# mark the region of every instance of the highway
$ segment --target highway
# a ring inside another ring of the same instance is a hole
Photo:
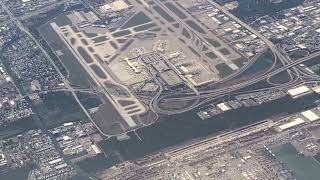
[[[252,33],[259,37],[260,39],[264,41],[269,48],[274,52],[283,63],[288,63],[291,61],[285,56],[284,56],[270,40],[264,36],[248,25],[235,16],[223,7],[221,6],[217,3],[211,0],[210,0],[206,2],[208,2],[215,7],[227,15],[232,19],[238,23],[242,26],[244,27]]]
[[[209,3],[227,15],[232,19],[241,25],[261,39],[262,41],[266,43],[266,44],[271,50],[274,54],[276,54],[281,63],[285,65],[286,64],[291,62],[290,58],[289,58],[278,50],[278,49],[274,44],[274,43],[260,33],[256,31],[256,30],[245,23],[228,11],[228,10],[221,6],[217,3],[212,0],[208,0]],[[296,74],[298,70],[295,68],[292,69]],[[291,73],[289,69],[287,73]]]
[[[17,26],[21,31],[27,34],[34,42],[49,61],[55,69],[63,81],[65,86],[75,99],[83,111],[93,124],[96,126],[100,133],[107,137],[108,137],[108,135],[102,132],[99,128],[95,123],[91,117],[88,112],[82,104],[76,94],[76,90],[70,86],[69,82],[61,72],[59,68],[56,65],[48,54],[43,48],[40,44],[31,34],[22,24],[19,19],[14,16],[11,12],[5,5],[2,0],[1,2],[0,0],[0,4],[4,10],[5,11],[6,11],[10,18]]]
[[[40,14],[45,13],[55,8],[60,5],[65,4],[65,3],[71,1],[69,0],[62,0],[60,1],[45,7],[29,12],[26,13],[20,16],[16,17],[15,18],[21,21],[31,18]],[[11,19],[12,15],[11,17],[9,13],[10,19],[5,21],[1,23],[0,24],[0,25],[4,25],[10,23],[14,21],[15,20]],[[13,15],[12,12],[11,14]]]
[[[267,52],[267,49],[266,49],[262,51],[257,54],[247,63],[240,68],[242,69],[240,69],[234,73],[233,73],[230,75],[222,79],[221,79],[217,82],[214,84],[221,83],[222,83],[230,80],[237,77],[239,75],[248,69],[253,64],[257,61],[262,54]],[[275,61],[276,63],[276,60]]]
[[[157,113],[170,115],[182,113],[193,109],[207,102],[213,100],[210,98],[217,98],[222,97],[226,94],[229,94],[237,90],[248,86],[263,80],[269,78],[282,72],[298,65],[318,56],[320,56],[320,52],[316,52],[318,53],[314,53],[309,56],[290,62],[282,67],[258,77],[226,88],[222,88],[213,90],[207,93],[202,94],[198,96],[189,96],[188,99],[190,99],[209,98],[209,99],[203,102],[185,108],[180,110],[165,110],[161,109],[158,105],[159,103],[163,98],[159,97],[159,98],[153,101],[152,105],[154,106],[153,108]],[[180,98],[172,98],[177,100],[179,99],[184,100],[187,98],[184,96]]]
[[[149,104],[151,110],[156,113],[169,115],[181,113],[191,110],[215,99],[223,97],[227,94],[233,93],[235,91],[261,81],[267,79],[284,71],[289,71],[291,78],[290,84],[283,84],[275,87],[282,87],[291,85],[297,82],[293,77],[294,73],[300,78],[300,74],[309,75],[301,69],[296,68],[297,65],[307,61],[315,57],[320,56],[320,52],[314,53],[307,57],[292,61],[277,48],[270,40],[242,21],[218,4],[210,0],[208,2],[242,26],[261,39],[273,53],[276,59],[275,64],[278,60],[284,65],[276,70],[270,70],[276,65],[274,64],[266,73],[259,76],[237,84],[232,85],[228,87],[218,88],[203,91],[199,91],[191,85],[188,86],[196,93],[185,93],[180,95],[179,97],[171,95],[167,95],[163,96],[163,87],[159,85],[160,89],[157,93],[151,100]],[[77,90],[70,86],[69,82],[63,75],[47,53],[38,42],[20,22],[21,19],[30,17],[37,14],[53,8],[56,4],[47,7],[20,17],[15,17],[1,0],[0,2],[2,7],[8,14],[10,18],[9,22],[13,22],[34,41],[60,75],[65,85],[65,89],[71,93],[79,104],[90,120],[94,123],[90,116],[79,100],[76,94]],[[192,104],[182,109],[176,110],[172,110],[162,109],[159,105],[162,99],[171,100],[193,100]],[[163,8],[169,14],[185,27],[209,47],[212,47],[201,35],[190,28],[184,21],[179,19],[176,14],[172,13],[160,0],[155,0],[154,2]],[[235,73],[215,83],[224,82],[235,78],[253,65],[258,58],[260,54],[257,54],[251,61]],[[87,4],[86,0],[80,0],[83,4]],[[101,133],[108,137],[109,136],[105,134],[98,128]],[[316,77],[309,74],[311,78],[318,78]],[[205,100],[200,102],[200,99],[205,99]],[[65,0],[60,3],[68,1],[69,0]],[[222,58],[224,58],[221,54]]]
[[[265,42],[265,43],[271,50],[275,56],[275,58],[281,62],[283,66],[273,71],[268,72],[263,75],[253,79],[237,84],[224,88],[203,91],[199,92],[201,94],[193,95],[189,93],[177,98],[169,97],[173,95],[167,95],[165,98],[158,94],[152,100],[150,104],[155,112],[169,115],[181,113],[191,110],[199,106],[204,103],[193,103],[192,105],[180,110],[164,110],[159,107],[159,102],[164,99],[179,100],[191,100],[193,99],[198,102],[200,98],[207,98],[209,99],[203,102],[206,102],[213,99],[210,99],[214,97],[216,98],[221,97],[234,91],[240,89],[258,82],[262,80],[267,79],[279,73],[287,70],[293,82],[293,74],[299,75],[299,71],[301,74],[301,70],[295,67],[297,65],[309,60],[310,59],[319,55],[319,53],[316,53],[310,56],[297,60],[293,62],[285,55],[279,51],[275,45],[271,41],[251,27],[239,19],[224,8],[218,4],[212,1],[207,1],[212,5],[228,16],[235,21]],[[155,3],[162,7],[163,9],[187,28],[201,40],[204,42],[206,42],[199,34],[191,29],[181,20],[165,6],[160,1],[156,0]],[[240,70],[236,75],[240,74],[245,70]],[[253,63],[252,62],[244,68],[250,67]],[[236,76],[232,75],[232,77],[226,79],[229,80]]]
[[[166,99],[189,100],[194,100],[191,106],[182,110],[176,111],[163,110],[163,109],[159,107],[159,103],[164,97],[161,90],[150,100],[149,106],[151,110],[157,113],[170,115],[185,112],[191,110],[196,107],[200,106],[200,99],[203,98],[222,97],[223,95],[243,87],[247,86],[256,82],[261,81],[256,79],[255,81],[251,81],[231,86],[225,89],[216,89],[204,91],[197,91],[193,88],[189,88],[194,92],[188,92],[183,94],[181,98],[171,98],[172,94],[166,96]],[[202,36],[202,34],[196,32],[192,29],[182,20],[175,14],[171,11],[159,0],[155,0],[154,2],[168,13],[172,17],[178,22],[191,32],[195,36],[204,43],[211,49],[213,48]],[[243,27],[248,27],[250,31],[251,31],[259,37],[262,37],[262,40],[266,41],[265,43],[270,45],[269,49],[270,48],[274,54],[275,58],[278,58],[278,54],[282,55],[276,48],[273,43],[250,27],[238,19],[236,21],[242,22],[238,24],[246,25]],[[232,75],[220,80],[214,84],[224,82],[236,77],[243,72],[253,64],[258,58],[262,53],[256,55],[252,60],[238,71]],[[280,56],[285,60],[281,60],[282,64],[286,64],[288,58]],[[231,15],[228,11],[226,15]],[[232,15],[231,19],[232,18],[237,18]],[[272,67],[274,67],[276,62],[275,62]],[[223,9],[220,5],[219,7],[221,9]],[[224,9],[222,12],[226,12]],[[184,96],[188,94],[190,96]],[[289,68],[285,69],[288,70]]]
[[[34,16],[36,16],[40,14],[45,13],[51,10],[60,5],[65,4],[65,3],[71,1],[69,0],[64,0],[60,1],[56,3],[50,5],[36,10],[29,13],[27,13],[21,16],[17,17],[20,20],[25,20],[30,18]]]

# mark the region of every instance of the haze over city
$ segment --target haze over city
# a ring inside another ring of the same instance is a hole
[[[91,179],[112,180],[319,180],[320,170],[320,4],[319,0],[125,0],[0,0],[0,180],[87,180]]]

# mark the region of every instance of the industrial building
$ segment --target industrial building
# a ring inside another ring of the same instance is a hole
[[[219,103],[221,104],[217,104],[217,106],[220,110],[225,111],[231,110],[231,108],[226,104],[228,103]]]
[[[309,87],[302,85],[304,86],[300,86],[293,89],[288,90],[288,93],[292,98],[296,99],[294,98],[298,98],[308,94],[312,93],[311,89]]]
[[[315,86],[317,87],[313,87],[312,90],[313,91],[318,94],[320,94],[320,86]]]
[[[292,120],[289,120],[289,122],[287,122],[281,125],[275,127],[275,130],[279,131],[279,132],[292,128],[301,124],[305,123],[305,121],[301,118],[296,118]]]
[[[100,7],[100,11],[104,13],[113,12],[121,11],[126,9],[130,7],[125,1],[121,0],[116,0],[116,1],[103,5]]]
[[[210,118],[212,116],[206,111],[200,111],[197,113],[198,117],[200,117],[202,120]]]
[[[320,119],[320,117],[311,110],[308,110],[301,113],[301,115],[305,118],[311,122],[315,121]]]

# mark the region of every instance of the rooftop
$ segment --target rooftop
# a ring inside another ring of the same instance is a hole
[[[288,90],[288,94],[293,97],[294,96],[296,96],[304,94],[310,92],[310,88],[309,88],[306,86],[300,86],[298,87],[297,87],[293,89]]]
[[[303,112],[302,111],[301,115],[310,121],[314,121],[319,119],[320,117],[312,111],[310,110],[308,110]]]
[[[287,128],[291,128],[295,126],[296,126],[305,122],[302,118],[297,118],[287,123],[283,124],[277,127],[282,131],[283,130],[289,129]]]

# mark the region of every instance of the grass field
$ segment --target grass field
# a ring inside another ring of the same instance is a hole
[[[23,118],[15,122],[11,123],[6,126],[2,127],[0,127],[0,139],[4,139],[12,136],[20,134],[28,130],[34,129],[38,127],[34,121],[33,116],[31,116],[27,118]]]
[[[72,24],[71,19],[70,21],[66,15],[59,15],[61,16],[57,16],[55,19],[56,24],[60,27]]]
[[[121,27],[121,29],[125,29],[129,28],[143,24],[147,23],[151,21],[151,19],[142,12],[140,12],[136,14],[128,21]]]
[[[221,64],[218,64],[215,66],[216,68],[219,72],[219,76],[221,77],[225,77],[233,73],[234,72],[228,65],[224,63],[219,63]]]
[[[64,50],[63,55],[59,56],[62,62],[65,66],[68,71],[68,79],[71,85],[76,86],[78,86],[84,88],[88,88],[92,85],[94,85],[94,84],[93,80],[89,77],[84,69],[80,64],[78,61],[70,52],[65,51]]]
[[[37,168],[36,167],[35,165],[28,164],[30,165],[27,165],[23,167],[12,170],[8,170],[10,171],[4,173],[0,173],[0,179],[3,180],[19,180],[28,179],[29,172],[33,169]]]
[[[102,102],[99,96],[92,94],[78,92],[77,95],[77,96],[82,104],[86,109],[89,109],[97,107],[102,104]]]
[[[42,103],[34,105],[35,113],[37,113],[41,120],[44,126],[49,129],[52,128],[62,125],[64,123],[74,121],[81,121],[86,122],[89,120],[84,113],[81,108],[71,94],[66,92],[56,92],[54,93],[50,93],[45,95],[41,95]]]
[[[87,88],[95,84],[94,82],[86,72],[84,68],[81,65],[76,58],[60,38],[48,23],[45,25],[38,29],[40,33],[49,45],[53,50],[55,52],[60,51],[59,56],[58,56],[60,60],[64,65],[68,72],[68,79],[71,85],[83,88]]]

